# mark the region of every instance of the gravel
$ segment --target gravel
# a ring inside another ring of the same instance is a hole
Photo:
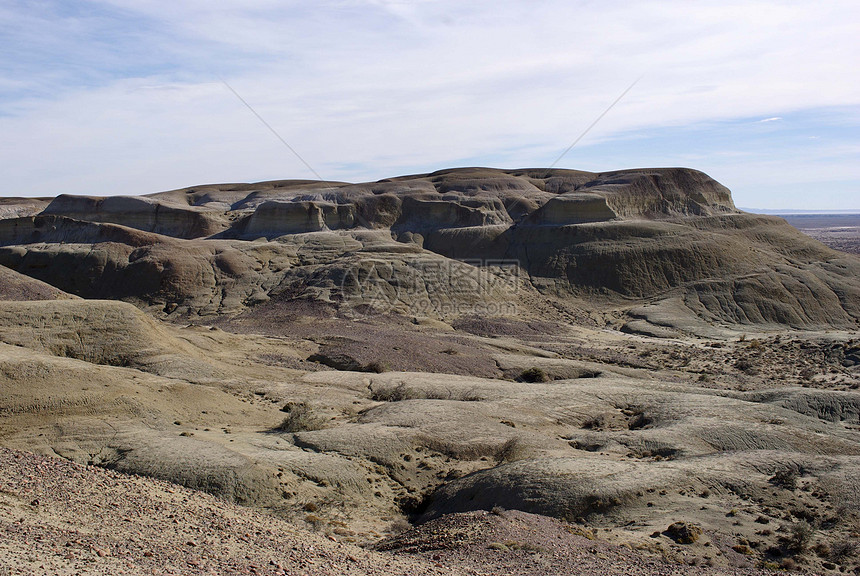
[[[668,562],[596,540],[557,520],[518,512],[475,512],[444,517],[382,542],[377,550],[366,550],[322,534],[305,531],[267,514],[224,502],[208,495],[163,482],[0,447],[0,575],[70,574],[95,575],[221,575],[244,574],[269,575],[406,575],[411,576],[508,574],[512,575],[591,574],[598,575],[757,574],[750,570],[723,571]]]

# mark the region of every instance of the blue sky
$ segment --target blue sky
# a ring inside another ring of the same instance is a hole
[[[512,168],[549,166],[637,77],[642,79],[558,165],[592,171],[652,166],[686,166],[703,170],[731,188],[738,205],[757,208],[860,209],[860,4],[854,1],[692,1],[478,0],[326,0],[168,1],[164,0],[30,1],[6,0],[0,4],[0,195],[140,194],[210,182],[236,182],[313,177],[312,173],[276,139],[221,82],[222,77],[324,178],[357,182],[469,164]]]

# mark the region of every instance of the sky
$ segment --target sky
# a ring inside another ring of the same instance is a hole
[[[579,137],[578,143],[557,163],[557,167],[601,171],[640,167],[681,166],[702,170],[730,188],[738,206],[767,209],[860,210],[860,2],[847,1],[707,0],[616,1],[584,0],[220,0],[0,0],[0,196],[26,196],[142,194],[208,183],[318,178],[359,182],[461,166],[548,167]],[[590,131],[582,133],[636,82]]]

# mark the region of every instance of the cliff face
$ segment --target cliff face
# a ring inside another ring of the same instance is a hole
[[[123,298],[166,314],[232,314],[281,294],[315,299],[337,306],[357,298],[370,306],[384,302],[387,309],[408,313],[421,298],[432,303],[424,312],[441,318],[457,314],[450,305],[465,300],[517,301],[521,294],[503,282],[494,284],[496,291],[462,290],[463,265],[471,268],[465,278],[497,273],[499,263],[516,266],[522,285],[554,298],[621,298],[623,303],[670,299],[684,303],[682,312],[706,323],[854,327],[860,317],[860,262],[805,237],[778,218],[744,214],[735,208],[728,189],[701,172],[681,168],[628,170],[604,173],[543,169],[511,170],[464,168],[361,184],[294,181],[204,186],[138,197],[102,198],[59,196],[37,216],[6,206],[8,214],[22,217],[0,220],[0,264],[82,297]],[[343,282],[357,273],[360,290],[347,295]],[[366,278],[372,278],[374,297],[367,293]]]
[[[119,197],[97,198],[93,197],[61,195],[54,199],[41,214],[61,216],[84,221],[113,223],[136,229],[179,238],[191,238],[208,236],[224,230],[227,226],[221,222],[218,212],[194,206],[175,206],[168,202],[142,197]]]

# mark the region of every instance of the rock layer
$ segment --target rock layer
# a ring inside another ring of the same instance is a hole
[[[734,207],[729,190],[701,172],[681,168],[628,170],[604,173],[544,169],[504,170],[465,168],[359,184],[295,181],[204,186],[137,197],[57,197],[36,217],[31,206],[3,205],[14,218],[0,220],[0,264],[72,294],[88,298],[119,298],[167,315],[207,315],[238,312],[283,294],[334,304],[407,312],[423,306],[422,314],[446,320],[460,314],[460,304],[518,302],[522,308],[533,305],[515,294],[521,284],[536,289],[549,299],[604,298],[632,311],[628,329],[654,334],[674,331],[703,333],[717,325],[787,325],[795,328],[856,327],[860,313],[860,261],[806,238],[779,218],[741,213]],[[461,289],[483,274],[497,290]],[[674,307],[669,325],[651,322],[660,308]],[[517,285],[506,284],[499,266],[516,269]],[[634,312],[631,302],[651,305],[647,314]]]

